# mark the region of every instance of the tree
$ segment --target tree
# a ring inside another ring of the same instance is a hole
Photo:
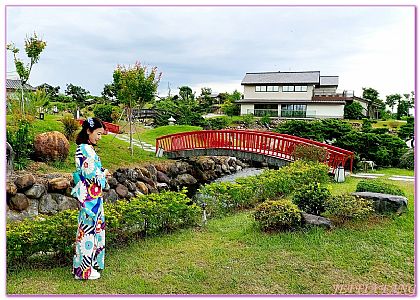
[[[203,87],[202,89],[201,87],[200,101],[206,110],[210,110],[213,104],[213,98],[212,100],[211,95],[212,91],[211,88]]]
[[[85,103],[84,102],[89,94],[89,91],[86,90],[79,86],[78,86],[71,84],[67,84],[66,87],[65,94],[72,97],[72,99],[78,103],[83,105]]]
[[[46,83],[43,84],[37,87],[38,90],[42,90],[48,95],[49,99],[53,101],[57,101],[59,94],[60,86],[58,86],[54,87]]]
[[[390,108],[391,106],[391,112],[393,111],[393,107],[398,103],[400,102],[401,98],[402,98],[400,94],[394,94],[386,96],[386,100],[385,102]]]
[[[188,103],[194,101],[195,97],[195,92],[194,94],[192,90],[190,87],[186,86],[183,86],[179,87],[179,95],[182,100]]]
[[[7,44],[6,49],[13,53],[15,66],[17,72],[21,83],[21,102],[22,112],[24,115],[24,96],[23,98],[25,84],[28,82],[31,71],[33,66],[39,61],[40,55],[46,46],[46,42],[40,39],[34,31],[34,35],[25,38],[25,51],[27,56],[30,60],[29,64],[25,65],[22,60],[18,59],[17,55],[20,50],[13,43]]]
[[[344,118],[347,119],[362,119],[363,117],[363,108],[362,106],[359,102],[355,101],[354,101],[350,104],[346,104],[344,108]]]
[[[367,110],[368,112],[368,117],[372,118],[373,116],[373,106],[378,102],[379,98],[378,99],[379,93],[375,89],[371,88],[362,88],[363,90],[363,98],[367,100],[368,100]]]
[[[105,84],[102,92],[101,93],[104,100],[113,102],[118,102],[117,99],[117,92],[113,83],[109,84]],[[115,103],[117,104],[119,103]]]
[[[132,109],[135,105],[141,108],[147,103],[150,102],[154,99],[162,73],[158,73],[157,68],[154,67],[149,71],[146,66],[142,66],[139,61],[132,66],[127,67],[118,65],[113,74],[113,84],[119,100],[127,106],[130,125],[130,146],[131,154],[133,157],[132,127]]]

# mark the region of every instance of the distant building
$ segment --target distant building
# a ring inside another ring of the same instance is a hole
[[[22,85],[20,80],[12,79],[6,79],[6,93],[13,92],[20,90]],[[37,89],[26,83],[24,86],[25,90],[29,90],[34,91]]]
[[[251,114],[258,116],[268,115],[272,117],[287,118],[344,118],[344,108],[345,104],[355,101],[359,102],[365,110],[365,115],[367,115],[367,100],[359,97],[355,97],[352,91],[337,92],[339,76],[321,76],[319,71],[306,71],[304,72],[273,72],[247,73],[240,84],[244,86],[244,95],[242,99],[236,101],[240,106],[240,115]]]

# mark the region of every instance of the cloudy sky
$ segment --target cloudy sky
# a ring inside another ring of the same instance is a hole
[[[47,42],[47,47],[31,73],[30,83],[35,86],[46,82],[55,86],[59,85],[63,93],[67,83],[80,85],[95,95],[100,95],[104,85],[111,82],[113,71],[118,64],[130,65],[137,61],[149,66],[155,66],[163,73],[159,88],[159,95],[167,96],[169,84],[172,94],[177,93],[179,86],[188,85],[199,93],[201,87],[210,87],[213,92],[231,92],[235,89],[244,92],[240,84],[246,72],[289,71],[321,71],[321,75],[340,75],[339,90],[352,90],[361,97],[363,87],[372,87],[378,90],[381,98],[393,93],[408,93],[414,89],[414,7],[383,6],[317,7],[258,6],[212,7],[150,7],[140,6],[120,7],[116,6],[100,7],[58,7],[44,6],[18,7],[8,6],[6,12],[6,41],[15,43],[22,50],[25,36],[35,31]],[[16,76],[12,55],[7,53],[7,77],[12,78]],[[19,55],[25,59],[23,50]]]

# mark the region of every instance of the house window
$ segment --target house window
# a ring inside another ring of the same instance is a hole
[[[281,117],[292,117],[301,118],[306,117],[306,110],[307,106],[304,104],[282,104],[281,107]]]
[[[294,90],[294,86],[283,86],[282,89],[283,92],[293,92]]]
[[[254,104],[254,115],[257,116],[261,117],[263,116],[278,117],[278,105],[276,104]]]
[[[279,90],[279,86],[255,86],[255,91],[258,92],[278,92]]]
[[[283,92],[307,92],[307,86],[283,86],[282,89]]]
[[[267,90],[267,86],[256,86],[255,89],[256,92],[266,92]]]

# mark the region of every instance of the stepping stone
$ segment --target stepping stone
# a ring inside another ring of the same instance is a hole
[[[404,181],[413,182],[416,180],[413,178],[408,178],[394,177],[390,177],[387,179],[397,181]]]
[[[379,177],[370,175],[363,175],[353,174],[350,176],[357,178],[373,179],[377,179]]]

